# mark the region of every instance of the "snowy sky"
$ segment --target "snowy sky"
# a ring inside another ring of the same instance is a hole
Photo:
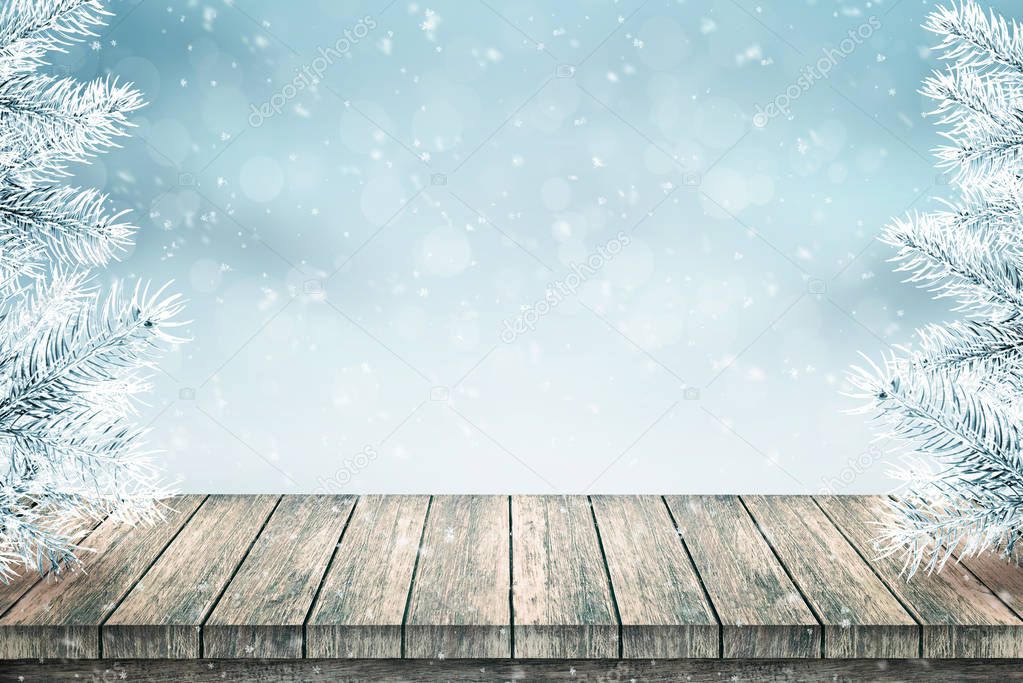
[[[183,491],[509,492],[869,492],[890,490],[884,445],[874,447],[862,417],[841,412],[857,405],[842,395],[844,372],[861,350],[876,358],[888,345],[911,342],[914,326],[952,314],[889,272],[887,248],[874,239],[890,216],[929,207],[947,188],[928,151],[938,142],[917,87],[936,62],[920,24],[931,2],[766,0],[573,2],[288,2],[113,1],[111,25],[95,40],[60,57],[58,67],[85,78],[108,73],[136,82],[151,103],[137,118],[137,137],[78,173],[78,182],[102,187],[135,213],[139,245],[115,268],[118,275],[168,281],[189,298],[193,342],[169,359],[143,417]]]

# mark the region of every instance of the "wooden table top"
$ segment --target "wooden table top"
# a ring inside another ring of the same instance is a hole
[[[1023,570],[989,556],[950,564],[943,573],[904,579],[898,558],[878,559],[871,542],[885,504],[879,497],[736,496],[511,496],[185,495],[167,501],[174,511],[163,525],[132,528],[108,518],[85,537],[84,569],[56,580],[27,575],[0,589],[0,658],[151,659],[229,658],[627,659],[728,658],[1023,658]]]

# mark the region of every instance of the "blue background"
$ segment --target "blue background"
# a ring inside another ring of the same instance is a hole
[[[167,359],[142,418],[182,490],[242,491],[621,492],[844,492],[889,490],[887,443],[874,446],[864,417],[842,413],[858,404],[842,395],[845,371],[861,350],[876,359],[889,344],[911,342],[914,326],[953,315],[892,273],[877,235],[890,216],[930,207],[948,188],[929,151],[939,141],[917,88],[937,62],[920,23],[933,5],[919,1],[517,2],[143,2],[112,2],[115,17],[97,39],[57,58],[58,68],[85,78],[109,73],[136,82],[151,103],[136,117],[136,137],[77,173],[77,182],[106,188],[120,206],[134,207],[139,239],[112,274],[166,281],[188,297],[192,342]],[[630,242],[509,343],[501,338],[506,326],[619,232]],[[806,88],[795,86],[802,73],[872,20],[877,27]],[[350,37],[316,83],[298,76],[347,33]],[[790,113],[754,122],[754,114],[788,92]],[[281,105],[269,118],[252,114],[267,102]]]

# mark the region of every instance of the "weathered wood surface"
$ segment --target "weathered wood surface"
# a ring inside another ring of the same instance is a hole
[[[616,658],[618,654],[618,623],[592,512],[587,498],[582,496],[517,496],[512,498],[513,603],[515,618],[515,655],[522,658]]]
[[[691,560],[673,524],[663,499],[655,496],[594,496],[592,500],[622,625],[622,657],[627,658],[690,658],[719,656],[719,624],[707,599]]]
[[[198,658],[200,654],[200,627],[247,553],[280,497],[262,495],[258,496],[210,496],[188,524],[103,626],[103,654],[111,658]]]
[[[419,548],[420,539],[429,502],[429,496],[367,496],[360,500],[337,553],[336,559],[324,581],[320,594],[306,627],[307,656],[313,658],[343,658],[400,657],[402,649],[402,629],[405,609]]]
[[[690,553],[721,623],[722,656],[726,658],[796,658],[821,656],[821,636],[820,625],[753,522],[740,500],[734,496],[674,496],[666,498],[669,508]]]
[[[454,683],[492,683],[504,681],[591,681],[659,683],[723,683],[727,681],[789,683],[932,683],[937,680],[958,683],[989,683],[993,681],[1023,681],[1023,671],[1018,660],[835,660],[827,659],[759,660],[684,659],[666,660],[446,660],[382,659],[340,660],[308,659],[302,660],[92,660],[39,662],[35,660],[12,662],[0,670],[0,683],[81,683],[85,681],[148,681],[152,683],[221,683],[226,680],[265,683],[332,683],[343,682],[406,683],[413,681],[442,681]]]
[[[149,526],[133,526],[108,518],[90,535],[85,546],[92,550],[81,554],[83,567],[57,581],[46,579],[35,584],[0,620],[0,657],[7,659],[42,657],[94,658],[101,656],[99,625],[107,618],[189,519],[206,497],[193,495],[170,500],[167,522]]]
[[[5,615],[16,602],[36,584],[42,580],[40,573],[47,574],[55,569],[44,560],[42,565],[25,570],[5,583],[0,582],[0,616]],[[96,520],[76,533],[72,533],[65,528],[62,533],[69,536],[69,540],[84,547],[88,547],[87,538],[100,523],[100,520]],[[48,520],[44,518],[40,523],[43,528],[54,530],[60,528],[53,523],[53,519]],[[61,567],[57,567],[56,571],[67,571]]]
[[[433,500],[423,536],[422,549],[410,597],[405,629],[405,656],[411,658],[499,658],[512,656],[510,590],[510,502],[508,496],[435,496]]]
[[[691,673],[696,681],[724,675],[793,676],[793,680],[866,677],[921,681],[930,663],[898,664],[902,659],[1023,659],[1023,570],[990,557],[964,559],[938,575],[920,574],[907,583],[897,559],[879,559],[872,544],[885,503],[880,497],[728,496],[366,496],[183,496],[168,502],[175,511],[164,525],[131,527],[106,519],[85,538],[84,571],[53,578],[22,577],[0,591],[0,658],[9,660],[118,658],[127,669],[94,673],[101,663],[0,662],[0,673],[18,669],[29,680],[64,680],[71,671],[102,679],[125,672],[145,678],[205,680],[226,673],[256,680],[422,676],[432,672],[455,681],[528,676],[555,679],[570,671],[668,681]],[[995,674],[1008,680],[1021,668],[966,661],[933,663],[935,676],[964,680]],[[315,659],[319,670],[255,659]],[[181,660],[216,657],[213,669],[191,668]],[[485,659],[475,670],[451,659]],[[895,662],[882,673],[869,659]],[[708,659],[727,658],[728,670]]]
[[[885,500],[875,497],[820,497],[819,501],[824,510],[873,567],[880,577],[922,624],[922,656],[933,658],[978,658],[1023,657],[1023,622],[996,596],[962,565],[949,565],[944,572],[930,574],[919,572],[908,582],[903,574],[901,561],[896,557],[879,557],[874,542],[886,508]]]
[[[204,626],[203,656],[218,658],[291,658],[303,656],[304,624],[324,575],[352,511],[355,499],[350,496],[307,495],[283,498]]]
[[[831,658],[907,658],[919,656],[920,632],[917,623],[811,498],[806,496],[743,496],[744,501],[759,527],[773,547],[812,609],[824,625],[824,656]]]
[[[989,553],[976,557],[962,558],[961,563],[1018,616],[1023,617],[1023,567],[1009,564],[995,553]]]

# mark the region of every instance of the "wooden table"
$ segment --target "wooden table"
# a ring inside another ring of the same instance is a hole
[[[367,496],[186,495],[167,501],[173,511],[164,525],[131,528],[108,518],[85,537],[84,570],[55,580],[27,575],[0,589],[0,680],[316,680],[440,678],[445,680],[570,679],[705,680],[813,680],[828,679],[929,680],[936,675],[957,680],[1023,679],[1023,570],[987,556],[950,565],[943,573],[904,580],[898,559],[878,559],[871,542],[886,503],[875,497],[713,496]]]

